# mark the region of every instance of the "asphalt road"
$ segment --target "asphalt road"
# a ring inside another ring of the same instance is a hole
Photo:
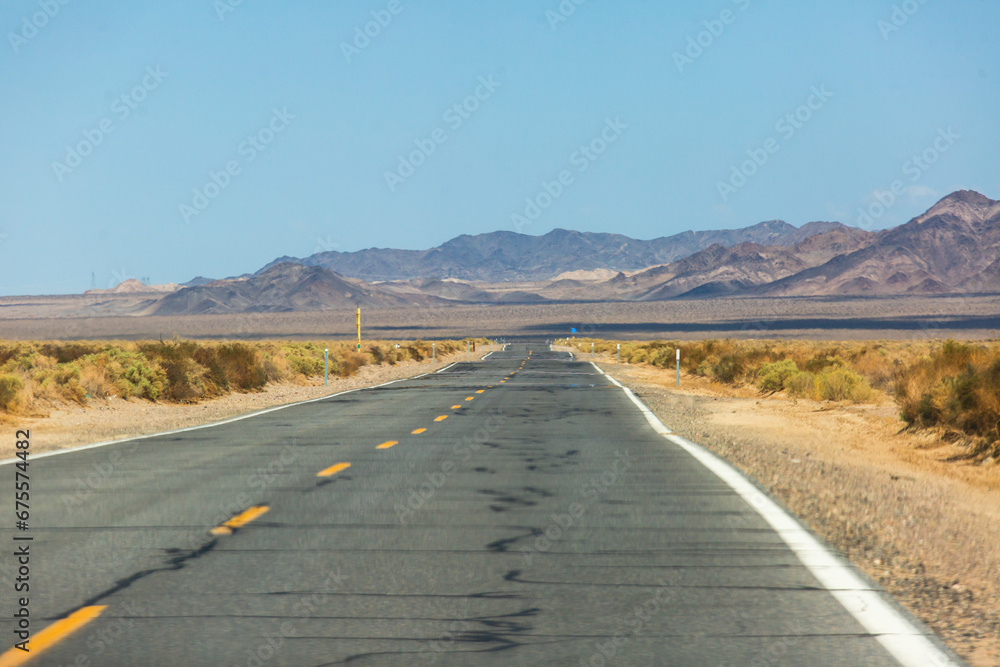
[[[31,463],[30,611],[33,631],[55,628],[28,665],[712,665],[895,665],[900,664],[818,579],[760,513],[689,452],[659,436],[629,397],[596,369],[540,344],[518,344],[477,363],[461,363],[435,374],[282,409],[234,422],[38,459]],[[3,590],[2,635],[7,646],[13,643],[12,557],[0,562]],[[2,489],[13,496],[13,465],[4,465]],[[12,545],[9,520],[0,538]],[[926,665],[945,664],[929,652]]]

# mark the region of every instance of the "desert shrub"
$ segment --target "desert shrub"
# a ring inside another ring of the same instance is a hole
[[[215,380],[220,379],[221,370],[217,365],[210,369],[196,361],[193,357],[198,345],[187,342],[176,344],[151,343],[139,347],[143,354],[158,366],[166,376],[162,398],[180,402],[193,402],[212,394],[221,393],[227,386],[219,386]],[[206,387],[206,378],[210,384]]]
[[[7,411],[12,411],[18,398],[19,394],[24,387],[24,383],[20,377],[10,374],[0,375],[0,407]]]
[[[801,371],[791,375],[785,379],[783,386],[790,396],[802,398],[817,398],[816,375],[806,371]]]
[[[84,365],[81,372],[80,385],[85,391],[86,396],[102,398],[121,395],[124,399],[128,394],[123,394],[117,385],[111,382],[100,368],[92,365]],[[36,391],[36,396],[41,392]]]
[[[428,356],[430,352],[430,346],[426,346],[423,342],[419,340],[405,347],[408,357],[416,361],[421,361],[425,358],[424,349],[425,345]]]
[[[265,385],[267,381],[265,370],[261,364],[261,355],[257,348],[247,343],[238,342],[219,345],[216,351],[216,356],[225,376],[227,383],[243,390],[257,389]]]
[[[102,343],[83,341],[75,341],[63,343],[51,342],[41,343],[39,346],[40,353],[53,358],[58,363],[66,363],[76,361],[85,356],[92,355],[109,348],[108,344]]]
[[[873,392],[866,379],[851,371],[841,368],[835,368],[818,374],[816,382],[817,392],[820,399],[837,401],[850,400],[858,403],[869,401],[873,396]]]
[[[32,349],[17,349],[7,360],[0,369],[5,372],[12,373],[27,373],[39,366],[44,365],[43,358],[38,352]]]
[[[711,366],[710,373],[712,377],[722,382],[729,383],[734,383],[743,376],[746,371],[746,360],[744,356],[737,353],[729,353],[722,356],[716,363]]]
[[[667,368],[674,367],[676,363],[675,351],[675,347],[663,348],[657,350],[655,354],[651,357],[650,363],[658,367]]]
[[[148,360],[146,356],[134,349],[109,347],[101,352],[78,357],[79,363],[84,369],[82,382],[89,395],[103,397],[114,394],[126,398],[134,396],[154,400],[160,396],[166,383],[166,375],[162,369]]]
[[[766,364],[757,372],[757,385],[763,391],[775,392],[784,388],[785,382],[791,376],[799,372],[798,367],[794,361],[788,359],[780,361]]]
[[[900,405],[902,418],[910,424],[920,426],[940,426],[979,438],[976,451],[997,450],[996,443],[1000,442],[1000,346],[976,346],[948,341],[940,349],[914,363],[897,383],[897,399]]]
[[[845,367],[845,363],[843,359],[835,354],[831,354],[824,352],[820,352],[805,362],[803,369],[809,372],[816,373],[820,373],[828,369],[835,368],[841,368]]]
[[[347,377],[354,374],[359,369],[367,363],[365,356],[355,351],[348,351],[343,354],[339,360],[339,374],[343,377]]]
[[[631,363],[644,363],[650,361],[650,356],[648,350],[640,348],[641,349],[634,349],[629,351],[628,362]]]
[[[292,370],[295,372],[307,377],[315,376],[323,373],[324,369],[324,361],[318,358],[295,355],[289,355],[287,359]],[[335,363],[335,359],[331,359],[331,371]]]

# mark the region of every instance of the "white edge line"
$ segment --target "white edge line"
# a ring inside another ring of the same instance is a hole
[[[614,384],[623,390],[626,395],[637,407],[647,420],[653,429],[659,434],[665,436],[672,433],[655,415],[631,390],[620,383],[614,378],[606,373],[593,362],[590,362],[591,365]]]
[[[481,360],[485,360],[487,357],[491,356],[494,352],[492,351],[481,357]]]
[[[877,591],[859,577],[852,567],[827,549],[794,518],[758,489],[740,472],[730,464],[701,446],[672,433],[633,392],[591,362],[595,369],[624,391],[630,400],[637,405],[657,433],[683,449],[727,484],[769,524],[811,573],[852,616],[904,667],[959,667],[956,663],[928,637],[903,616]]]
[[[387,386],[401,381],[417,379],[428,375],[426,373],[417,376],[402,378],[375,385],[354,388],[315,398],[272,407],[219,421],[162,432],[134,436],[122,439],[95,443],[56,450],[30,455],[30,460],[34,460],[68,453],[81,451],[143,439],[170,435],[219,426],[235,422],[291,407],[325,400],[350,393]],[[20,462],[18,458],[0,460],[0,466]]]
[[[436,371],[435,370],[435,374],[443,372],[460,362],[453,362],[453,363]]]

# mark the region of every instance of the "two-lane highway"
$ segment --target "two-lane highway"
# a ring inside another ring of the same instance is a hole
[[[31,614],[35,634],[28,665],[623,665],[944,665],[953,657],[901,615],[887,633],[871,631],[887,621],[855,608],[828,572],[841,573],[798,527],[766,513],[685,447],[665,439],[629,395],[596,368],[542,345],[519,344],[474,363],[460,363],[434,374],[275,410],[226,423],[35,459],[32,464]],[[7,645],[14,643],[10,574],[6,572],[2,631]],[[26,657],[9,651],[0,666]]]

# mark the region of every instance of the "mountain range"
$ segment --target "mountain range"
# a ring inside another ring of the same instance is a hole
[[[555,230],[542,236],[500,232],[458,237],[434,249],[419,251],[374,248],[351,253],[323,252],[304,258],[280,257],[253,274],[215,281],[199,277],[181,288],[143,302],[143,312],[161,315],[342,309],[358,306],[384,308],[479,303],[534,303],[580,301],[654,301],[679,298],[897,295],[1000,292],[1000,203],[974,191],[959,191],[946,196],[925,213],[896,228],[872,232],[834,222],[815,222],[797,227],[781,221],[763,222],[744,229],[690,232],[649,240],[637,240],[621,235]]]
[[[747,242],[770,246],[789,246],[817,233],[843,227],[840,223],[812,222],[799,228],[778,219],[735,230],[691,231],[650,240],[637,240],[618,234],[581,232],[557,229],[541,236],[533,236],[507,231],[500,231],[476,235],[462,235],[430,250],[401,250],[374,248],[353,252],[322,252],[305,258],[281,257],[266,265],[259,273],[266,271],[275,265],[288,262],[309,266],[318,266],[345,276],[371,281],[386,281],[433,277],[482,282],[498,282],[546,280],[567,272],[605,268],[617,271],[630,271],[675,261],[716,244],[728,247]]]

